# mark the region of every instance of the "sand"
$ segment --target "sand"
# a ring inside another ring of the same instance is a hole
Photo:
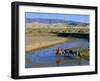
[[[25,41],[26,39],[25,44],[26,48],[25,46],[25,52],[27,53],[37,50],[45,48],[51,46],[62,43],[67,42],[75,41],[79,39],[75,38],[77,39],[69,38],[60,37],[53,35],[55,36],[45,35],[40,35],[42,36],[38,35],[26,34],[26,38]]]

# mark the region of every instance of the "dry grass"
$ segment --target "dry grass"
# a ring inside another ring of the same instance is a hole
[[[70,50],[74,50],[73,51],[78,49],[80,51],[81,55],[80,57],[85,58],[83,59],[89,60],[89,56],[90,56],[89,52],[89,48],[81,48],[81,46],[78,47],[70,48]]]
[[[39,33],[43,32],[41,33],[45,32],[49,33],[50,32],[63,33],[81,33],[88,34],[89,32],[89,27],[66,27],[52,28],[48,27],[47,29],[47,27],[45,28],[37,27],[39,28],[34,27],[32,28],[26,28],[26,32],[28,33],[32,33],[31,34],[35,32]]]

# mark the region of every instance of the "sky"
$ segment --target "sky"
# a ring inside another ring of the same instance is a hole
[[[74,21],[78,22],[89,23],[89,15],[80,15],[76,14],[78,15],[74,14],[63,14],[49,13],[43,13],[29,12],[25,12],[25,16],[27,20],[27,18],[33,19],[34,18],[49,19],[57,19],[70,21]]]

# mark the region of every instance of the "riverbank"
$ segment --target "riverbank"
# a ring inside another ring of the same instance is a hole
[[[27,46],[25,47],[25,52],[26,52],[26,54],[30,54],[32,52],[37,50],[40,50],[41,49],[56,45],[56,44],[60,44],[65,42],[72,42],[72,41],[77,41],[77,40],[80,40],[78,38],[74,38],[74,39],[70,37],[66,38],[65,37],[58,37],[58,36],[52,34],[52,35],[49,34],[48,36],[47,34],[43,34],[42,32],[40,35],[35,34],[35,35],[32,35],[32,34],[26,34],[26,39],[25,39],[26,41],[25,41],[25,45]],[[40,36],[41,35],[41,36]]]
[[[89,60],[90,54],[89,53],[89,49],[84,48],[86,49],[81,50],[81,55],[82,53],[81,57],[87,60]]]
[[[71,48],[69,49],[75,51],[78,49],[79,50],[81,55],[79,56],[82,58],[86,60],[89,60],[90,55],[89,52],[89,48],[81,48],[81,46],[77,47]]]

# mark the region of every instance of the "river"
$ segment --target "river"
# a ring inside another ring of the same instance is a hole
[[[26,54],[25,58],[26,60],[25,64],[25,68],[35,68],[44,67],[48,67],[63,66],[74,66],[85,65],[89,65],[89,60],[86,60],[78,56],[75,56],[75,58],[70,57],[58,56],[55,54],[55,50],[58,48],[64,49],[65,48],[72,48],[80,46],[82,48],[89,48],[89,41],[83,38],[81,38],[77,41],[70,42],[66,42],[62,44],[57,45],[43,49],[36,51],[35,51],[30,54]]]

